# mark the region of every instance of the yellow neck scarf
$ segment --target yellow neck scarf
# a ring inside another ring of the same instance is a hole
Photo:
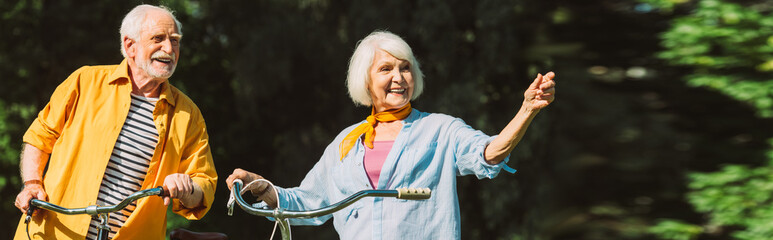
[[[387,122],[405,119],[410,114],[412,110],[410,103],[399,109],[375,113],[375,108],[372,109],[371,115],[366,118],[366,122],[358,126],[345,137],[339,146],[339,149],[341,154],[340,161],[346,156],[356,143],[356,140],[364,133],[365,135],[364,144],[368,147],[372,149],[375,136],[374,126],[379,122]]]

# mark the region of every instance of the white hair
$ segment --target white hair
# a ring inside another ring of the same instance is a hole
[[[172,10],[164,6],[156,6],[145,4],[139,5],[132,9],[124,18],[119,31],[121,36],[120,38],[121,44],[121,52],[124,57],[127,57],[126,50],[124,49],[123,40],[126,37],[138,41],[140,37],[140,33],[148,13],[152,11],[162,11],[168,14],[175,22],[178,31],[182,36],[182,25],[174,15]]]
[[[368,87],[371,81],[369,71],[372,65],[376,51],[383,50],[395,57],[409,62],[414,81],[414,88],[411,100],[415,100],[423,91],[424,86],[423,75],[420,69],[419,64],[414,56],[410,47],[402,38],[388,31],[374,31],[358,43],[349,63],[347,82],[348,92],[355,105],[372,106],[372,101]]]

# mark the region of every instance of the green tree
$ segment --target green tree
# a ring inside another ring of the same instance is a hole
[[[427,79],[426,93],[413,104],[419,110],[451,114],[493,136],[515,114],[524,89],[538,72],[552,70],[558,73],[558,100],[537,118],[511,157],[510,165],[520,170],[514,175],[502,174],[495,180],[478,180],[471,176],[457,178],[464,239],[652,239],[647,230],[659,218],[679,219],[656,226],[652,231],[669,232],[673,238],[690,239],[703,232],[727,232],[738,227],[718,228],[704,223],[683,195],[688,189],[686,171],[713,173],[720,163],[745,163],[750,171],[766,161],[763,150],[768,150],[773,124],[752,111],[758,100],[739,101],[709,87],[688,87],[685,81],[673,81],[674,77],[694,73],[713,72],[722,75],[763,71],[765,60],[756,60],[748,72],[713,69],[697,71],[695,65],[672,65],[667,58],[655,58],[652,53],[665,49],[656,33],[667,31],[674,19],[692,15],[699,2],[683,0],[601,0],[573,1],[483,0],[479,1],[405,0],[363,1],[318,0],[168,0],[144,2],[170,5],[184,25],[180,64],[171,82],[191,97],[204,113],[220,180],[213,208],[201,222],[170,217],[169,227],[185,226],[193,230],[226,232],[232,239],[267,238],[274,223],[237,210],[228,217],[224,207],[229,193],[222,181],[237,167],[256,171],[281,186],[296,186],[339,130],[365,117],[370,109],[354,107],[347,96],[344,81],[348,59],[357,41],[375,29],[385,29],[403,36],[418,56]],[[15,216],[0,220],[3,229],[14,229],[21,213],[11,206],[18,191],[18,151],[22,134],[57,85],[73,70],[83,65],[120,63],[117,29],[122,15],[140,1],[101,1],[86,3],[70,0],[21,0],[0,2],[0,151],[3,165],[0,169],[2,215]],[[331,223],[318,227],[293,227],[294,238],[337,239]],[[760,172],[733,177],[740,183],[765,177]],[[766,12],[764,3],[746,6]],[[722,47],[711,47],[710,54],[722,53]],[[749,53],[752,60],[762,57]]]
[[[763,118],[773,118],[773,79],[770,74],[773,69],[773,18],[770,14],[773,8],[768,1],[751,1],[740,3],[716,0],[682,1],[670,1],[652,0],[642,1],[668,13],[686,10],[687,14],[673,19],[670,28],[661,35],[663,50],[657,56],[673,66],[684,69],[690,73],[682,78],[688,85],[712,90],[744,103]],[[712,172],[695,172],[688,175],[688,186],[690,190],[686,198],[696,211],[706,216],[706,221],[689,223],[666,218],[649,230],[664,239],[693,239],[703,236],[716,236],[729,235],[736,239],[766,239],[773,235],[773,144],[773,139],[769,139],[765,151],[748,164],[727,164]]]

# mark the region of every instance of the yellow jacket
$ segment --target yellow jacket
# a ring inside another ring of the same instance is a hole
[[[55,91],[46,107],[42,110],[24,135],[23,141],[51,154],[43,181],[49,202],[67,208],[79,208],[95,204],[102,179],[112,151],[130,108],[132,84],[129,79],[127,60],[118,65],[82,67],[69,76]],[[187,219],[196,220],[202,218],[209,209],[213,201],[217,177],[209,145],[205,123],[200,111],[193,101],[166,81],[152,117],[160,135],[142,190],[162,185],[166,176],[175,173],[186,173],[203,189],[203,207],[192,209],[183,208],[178,199],[173,201],[173,211]],[[166,228],[166,208],[161,197],[151,196],[138,200],[136,209],[113,239],[164,239]],[[57,214],[40,209],[29,225],[29,232],[33,239],[84,239],[89,227],[90,216]],[[14,239],[27,239],[22,216]]]

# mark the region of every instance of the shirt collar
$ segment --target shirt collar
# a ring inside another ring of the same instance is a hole
[[[130,78],[128,73],[128,59],[124,57],[124,60],[119,64],[117,68],[109,77],[109,83],[113,83],[121,79],[123,79],[128,82]],[[161,89],[161,93],[159,96],[159,101],[163,100],[173,107],[175,103],[176,98],[172,90],[172,86],[167,81],[162,82]]]
[[[128,67],[128,62],[126,58],[124,58],[124,60],[119,64],[117,69],[109,76],[109,83],[112,83],[120,79],[124,79],[128,81],[129,80]]]
[[[403,118],[403,123],[407,126],[411,125],[412,123],[418,119],[421,114],[421,112],[414,108],[413,108],[410,114],[404,119]]]
[[[168,80],[163,82],[161,87],[162,89],[161,93],[159,97],[159,101],[163,100],[173,107],[175,106],[176,101],[175,94],[173,94],[172,87]]]

